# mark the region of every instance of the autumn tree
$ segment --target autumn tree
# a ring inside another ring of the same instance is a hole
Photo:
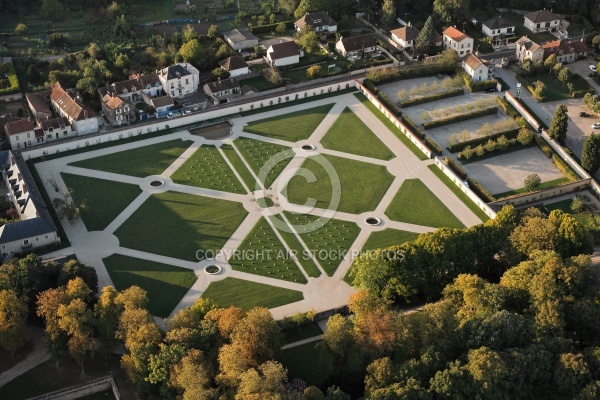
[[[541,179],[538,174],[530,174],[525,178],[524,182],[524,186],[527,191],[533,191],[538,189],[541,184]]]
[[[92,311],[84,301],[79,298],[74,298],[70,303],[60,305],[57,312],[58,321],[58,325],[68,336],[67,346],[70,356],[81,366],[81,373],[85,374],[84,363],[85,359],[93,352],[96,341],[93,335],[93,330],[94,320]]]
[[[315,79],[321,77],[323,73],[322,67],[318,65],[314,65],[310,67],[306,70],[306,75],[308,79]]]
[[[208,29],[207,36],[211,39],[215,39],[219,34],[219,29],[217,25],[215,24],[211,24]]]
[[[209,399],[215,399],[219,396],[217,389],[211,387],[211,376],[204,356],[201,351],[192,348],[180,361],[178,364],[173,367],[172,377],[173,385],[177,388],[183,391],[182,400]]]
[[[557,59],[555,54],[552,54],[545,59],[547,60],[544,60],[544,65],[548,72],[551,72],[557,63]]]
[[[395,19],[396,15],[396,11],[395,2],[392,0],[384,0],[382,5],[381,12],[381,22],[385,25],[390,25]]]
[[[287,370],[279,363],[275,361],[267,361],[256,368],[252,368],[242,373],[240,377],[240,381],[235,398],[237,400],[242,400],[251,398],[264,399],[286,398],[288,394],[286,389],[287,377]]]
[[[99,337],[99,353],[108,361],[109,357],[113,350],[116,344],[116,340],[115,336],[118,325],[120,310],[116,302],[116,298],[119,293],[111,286],[104,286],[94,309]]]
[[[24,344],[25,340],[25,331],[28,309],[26,302],[19,298],[14,290],[0,290],[0,347],[9,352],[14,356],[14,352]]]

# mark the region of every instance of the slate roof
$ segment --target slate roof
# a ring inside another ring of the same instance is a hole
[[[500,29],[504,28],[513,27],[516,25],[510,23],[510,22],[505,19],[501,17],[497,17],[490,20],[483,22],[483,26],[484,25],[490,29]]]
[[[235,56],[230,57],[220,62],[219,64],[224,70],[229,71],[240,69],[247,67],[248,67],[248,64],[239,56],[235,55]]]
[[[293,41],[286,41],[288,42],[278,43],[273,45],[266,51],[269,55],[270,59],[275,60],[297,55],[299,55],[298,45]]]
[[[547,10],[542,10],[540,11],[532,12],[524,15],[525,18],[528,19],[534,23],[542,23],[549,22],[557,20],[560,20],[560,17]]]
[[[152,105],[156,108],[159,108],[171,105],[171,106],[174,105],[173,98],[172,100],[171,96],[166,95],[160,97],[152,98],[151,101]]]
[[[257,37],[247,29],[234,29],[234,30],[224,33],[224,37],[229,40],[233,43],[239,43],[244,41],[253,40],[259,41]]]
[[[377,43],[373,35],[369,33],[370,34],[366,34],[350,37],[340,39],[344,48],[346,52],[354,51],[362,49],[364,47],[373,47],[377,45]]]
[[[406,42],[409,42],[416,39],[419,34],[419,30],[416,28],[412,26],[406,26],[401,28],[390,31],[391,34],[393,34],[400,39]]]
[[[207,85],[211,93],[213,93],[220,92],[225,90],[229,90],[240,87],[239,82],[234,78],[229,78],[227,79],[221,80],[213,82],[208,83]]]
[[[302,29],[308,25],[314,28],[316,27],[329,26],[336,26],[337,24],[335,20],[324,11],[319,11],[321,12],[308,13],[303,16],[294,23],[294,25],[301,29]]]
[[[191,74],[184,68],[184,67],[179,64],[167,67],[161,71],[161,75],[166,75],[168,80],[176,79],[180,77],[186,76]]]
[[[451,26],[447,28],[447,29],[443,31],[443,35],[445,35],[458,42],[471,37],[469,36],[457,29]]]
[[[29,104],[34,114],[38,112],[40,113],[51,114],[51,110],[45,100],[36,93],[26,93],[26,97]]]
[[[5,124],[5,129],[9,135],[13,135],[28,131],[32,131],[34,129],[34,125],[27,119],[19,119],[21,120],[12,121]]]

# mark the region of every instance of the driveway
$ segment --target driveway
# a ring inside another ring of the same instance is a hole
[[[589,75],[592,71],[589,68],[590,65],[597,65],[596,61],[592,57],[582,60],[566,65],[570,69],[572,73],[576,73],[580,75],[585,79],[595,88],[598,93],[600,93],[600,86],[594,80],[589,77]]]

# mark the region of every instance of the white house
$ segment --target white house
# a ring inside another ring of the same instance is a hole
[[[490,20],[486,21],[482,23],[482,33],[487,36],[491,38],[495,38],[502,35],[506,36],[510,36],[514,34],[515,30],[515,25],[510,23],[505,19],[501,17],[497,17]]]
[[[190,64],[188,63],[181,63],[167,67],[157,72],[158,77],[165,92],[172,97],[176,98],[197,92],[199,84],[199,70]]]
[[[456,51],[459,56],[464,56],[470,53],[472,53],[474,40],[469,36],[451,26],[446,29],[442,34],[443,38],[443,45],[444,49],[452,49]]]
[[[303,54],[298,48],[297,44],[293,41],[289,41],[271,45],[267,50],[266,59],[268,64],[272,66],[277,66],[277,67],[290,65],[299,63],[300,58]]]
[[[133,76],[132,79],[113,83],[107,87],[98,89],[99,95],[101,99],[107,94],[111,96],[115,95],[124,100],[135,104],[136,103],[142,101],[141,92],[143,92],[152,97],[162,96],[163,92],[163,86],[157,74],[139,74]]]
[[[473,54],[469,54],[463,61],[462,66],[465,71],[469,76],[472,80],[477,82],[484,81],[490,79],[490,72],[488,67],[478,57]]]
[[[413,47],[416,39],[420,33],[418,29],[410,25],[408,25],[401,28],[390,31],[392,40],[400,45],[404,49],[408,49]]]
[[[547,10],[542,10],[540,11],[532,12],[524,15],[524,26],[532,32],[534,33],[545,32],[554,32],[558,30],[560,26],[561,20],[558,16]]]
[[[306,27],[309,26],[313,28],[315,32],[320,33],[333,33],[337,32],[337,23],[329,16],[327,12],[321,11],[322,12],[307,13],[295,22],[294,25],[296,30],[300,31]]]
[[[59,115],[67,118],[76,131],[78,135],[93,133],[98,132],[98,119],[93,111],[85,105],[83,103],[81,96],[77,93],[70,89],[64,90],[58,81],[51,88],[52,92],[50,97],[52,106]]]
[[[6,224],[0,227],[0,252],[2,259],[6,259],[29,252],[34,249],[41,248],[60,243],[60,239],[55,225],[25,162],[19,153],[5,151],[0,153],[0,163],[4,166],[2,175],[12,201],[20,216],[19,221]]]
[[[156,97],[151,97],[144,92],[142,94],[142,98],[144,102],[154,108],[157,119],[166,116],[170,112],[172,107],[174,106],[174,102],[171,96],[168,95]]]
[[[534,63],[544,60],[544,49],[536,43],[527,37],[523,35],[516,43],[516,56],[520,63],[522,63],[526,60],[530,60]]]
[[[372,34],[365,34],[361,35],[355,36],[345,38],[341,37],[336,44],[336,49],[342,56],[347,57],[353,57],[361,55],[362,52],[367,53],[375,51],[377,47],[377,42]]]
[[[258,46],[258,38],[247,29],[234,29],[234,30],[227,32],[223,34],[225,42],[236,51],[240,51],[244,49],[253,48],[254,46]]]
[[[74,128],[66,117],[58,117],[56,118],[50,119],[39,122],[39,127],[35,129],[37,143],[45,143],[51,141],[73,137],[77,135],[77,133]]]
[[[27,119],[21,119],[5,123],[4,129],[11,149],[19,149],[38,144],[35,136],[35,125]]]
[[[238,81],[234,78],[230,78],[222,80],[220,78],[218,81],[209,83],[203,86],[204,92],[215,101],[216,104],[226,103],[233,97],[240,96],[240,86]]]
[[[250,72],[248,64],[239,56],[235,55],[224,60],[219,63],[222,69],[228,72],[230,77],[236,77],[246,75]]]

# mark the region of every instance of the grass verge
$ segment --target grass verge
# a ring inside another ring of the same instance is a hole
[[[269,188],[291,160],[295,153],[291,148],[272,143],[264,142],[242,137],[234,140],[234,144],[240,152],[258,178],[264,184],[265,188]]]
[[[569,179],[565,177],[560,178],[544,182],[541,183],[539,187],[534,190],[541,190],[564,184],[569,182]],[[494,197],[499,200],[516,195],[530,192],[531,190],[527,189],[526,187],[521,188],[496,194],[494,194]]]

